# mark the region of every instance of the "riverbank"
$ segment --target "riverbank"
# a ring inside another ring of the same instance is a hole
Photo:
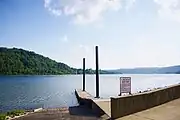
[[[44,109],[40,108],[29,111],[24,111],[20,113],[16,112],[17,113],[13,112],[13,114],[8,114],[12,112],[5,113],[0,115],[0,120],[60,120],[64,119],[73,120],[95,120],[99,119],[99,115],[98,115],[95,113],[90,109],[85,106],[75,106],[73,107],[58,108],[50,109]],[[18,111],[17,109],[16,111]]]
[[[23,116],[27,115],[29,112],[24,110],[14,110],[4,113],[0,113],[0,120],[8,120],[6,119],[10,120]]]

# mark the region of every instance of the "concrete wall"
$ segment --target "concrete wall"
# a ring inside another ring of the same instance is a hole
[[[175,99],[180,98],[180,85],[176,85],[174,86],[173,86],[166,88],[154,91],[151,91],[146,93],[142,93],[140,94],[123,97],[115,98],[111,98],[111,118],[113,118],[113,119],[121,117],[127,115],[144,110],[170,101]]]

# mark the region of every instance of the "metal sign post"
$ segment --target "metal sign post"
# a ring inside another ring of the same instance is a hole
[[[95,51],[96,57],[96,98],[97,98],[101,97],[99,95],[99,69],[98,56],[98,46],[96,46],[95,49],[96,53]]]
[[[120,77],[120,92],[119,96],[123,95],[121,94],[123,93],[127,93],[131,94],[131,77]]]
[[[83,58],[83,91],[85,91],[85,58]]]

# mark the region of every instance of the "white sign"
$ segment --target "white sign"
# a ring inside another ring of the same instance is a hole
[[[131,77],[120,77],[120,93],[131,93]]]

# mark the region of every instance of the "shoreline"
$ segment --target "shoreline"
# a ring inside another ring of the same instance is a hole
[[[53,111],[61,111],[63,113],[67,113],[69,108],[70,107],[62,107],[58,108],[41,108],[31,109],[25,110],[25,109],[21,111],[24,111],[24,113],[20,113],[19,115],[7,115],[8,112],[10,113],[14,111],[18,111],[18,108],[17,110],[13,110],[9,111],[5,113],[0,113],[1,115],[5,115],[6,117],[5,118],[9,120],[12,120],[27,116],[28,115],[40,112]]]
[[[98,73],[101,75],[180,75],[180,74],[176,73],[145,73],[147,74],[141,73]],[[0,74],[0,76],[63,76],[78,75],[84,75],[82,74]],[[85,75],[97,75],[95,74],[85,73],[87,74]]]
[[[73,107],[69,107],[55,108],[45,109],[41,109],[35,112],[28,112],[28,113],[21,116],[14,117],[14,118],[8,120],[50,120],[54,119],[59,120],[63,119],[74,120],[96,120],[101,117],[100,116],[96,114],[90,109],[86,107],[82,106],[77,106]]]

